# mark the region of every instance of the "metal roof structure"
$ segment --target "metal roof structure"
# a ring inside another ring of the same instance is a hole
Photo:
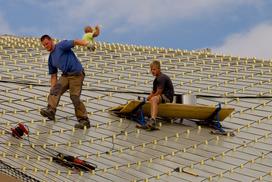
[[[47,120],[39,115],[39,110],[47,105],[47,97],[49,90],[49,79],[47,61],[48,52],[41,47],[39,38],[4,35],[0,37],[0,121],[1,125],[0,142],[0,148],[1,172],[18,178],[23,181],[145,181],[195,181],[272,181],[272,102],[271,98],[272,90],[272,62],[253,58],[244,58],[212,54],[207,51],[191,51],[98,42],[96,52],[90,52],[82,47],[75,47],[74,50],[85,69],[86,75],[81,99],[84,101],[91,121],[92,127],[86,130],[76,130],[72,127],[77,122],[74,113],[74,108],[67,92],[61,98],[57,113],[55,122]],[[235,136],[220,136],[210,134],[211,128],[197,126],[189,121],[180,124],[173,122],[163,122],[160,131],[149,132],[135,128],[135,122],[112,115],[108,112],[109,108],[125,103],[131,99],[136,99],[138,95],[130,93],[122,93],[122,91],[143,92],[150,92],[154,78],[149,72],[149,65],[152,59],[161,60],[163,72],[170,76],[173,82],[176,93],[200,95],[196,98],[198,104],[215,105],[219,102],[236,109],[231,116],[223,121],[222,125],[235,133]],[[49,151],[57,151],[80,157],[97,165],[97,170],[88,173],[72,170],[53,162]],[[18,122],[22,122],[28,126],[30,131],[29,141],[12,137],[4,128],[9,129],[15,126]]]

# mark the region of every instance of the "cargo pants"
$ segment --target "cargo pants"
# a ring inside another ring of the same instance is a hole
[[[80,72],[82,73],[68,75],[70,74],[62,74],[60,78],[58,80],[56,85],[52,88],[51,87],[50,93],[48,97],[48,109],[53,111],[55,113],[61,97],[68,89],[70,93],[70,99],[71,99],[74,106],[76,116],[78,121],[83,120],[88,120],[87,112],[85,106],[81,100],[80,101],[80,97],[82,89],[83,82],[85,75],[84,71]]]

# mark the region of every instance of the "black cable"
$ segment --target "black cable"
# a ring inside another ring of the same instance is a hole
[[[230,96],[212,95],[205,95],[199,94],[194,96],[197,96],[195,97],[210,98],[228,98],[233,99],[237,98],[244,99],[259,99],[257,98],[264,99],[271,99],[272,97],[272,96],[263,96],[251,95],[241,96],[237,95],[237,96],[234,95]],[[144,95],[148,95],[151,93],[147,92],[143,92],[127,91],[118,90],[100,89],[88,89],[86,88],[82,90],[86,90],[89,91],[104,92],[121,93],[133,94]],[[35,83],[27,82],[20,82],[14,81],[0,80],[0,82],[7,83],[12,83],[17,84],[28,85],[44,87],[51,87],[48,85],[44,85]],[[179,94],[174,94],[174,96],[181,96],[185,94],[183,93],[177,93]]]
[[[84,90],[90,91],[105,92],[120,93],[136,94],[143,95],[148,95],[151,93],[146,92],[142,92],[128,91],[117,90],[113,90],[99,89],[87,89],[85,88]]]
[[[49,156],[51,157],[52,157],[56,155],[54,154],[50,151],[46,150],[45,148],[41,147],[44,151],[49,152],[46,154],[41,152],[42,151],[37,150],[33,145],[32,147],[32,142],[30,140],[30,131],[27,125],[25,125],[28,129],[29,132],[27,136],[27,139],[23,139],[27,141],[28,141],[29,144],[31,148],[40,154],[44,155],[48,155]],[[51,154],[51,156],[50,155],[49,155],[48,154],[49,153],[50,154]]]
[[[132,122],[130,120],[128,124],[123,130],[122,129],[118,135],[117,133],[117,136],[125,134],[125,131],[128,129]],[[115,145],[113,136],[111,137],[112,139],[112,147],[110,151],[107,151],[104,153],[109,154],[110,152],[111,151],[115,151],[114,147]]]
[[[45,154],[46,155],[53,158],[58,158],[58,155],[62,154],[62,153],[57,151],[53,149],[49,149],[51,150],[57,153],[57,154],[54,154],[50,151],[42,147],[43,150],[47,152],[49,152],[47,153],[44,153],[38,150],[34,147],[33,147],[31,142],[30,139],[29,134],[27,137],[29,138],[24,140],[27,140],[29,143],[30,147],[38,153],[43,155],[43,158]],[[95,168],[99,167],[95,164],[88,161],[84,161],[84,162],[93,166],[95,167],[93,168]],[[90,170],[87,167],[81,164],[76,163],[76,166],[77,165],[82,167],[86,169],[86,170]],[[75,163],[71,161],[66,160],[65,162],[72,165],[72,166],[75,165]],[[49,153],[50,154],[50,155],[47,154]],[[65,155],[64,153],[63,155]]]
[[[235,99],[233,98],[248,99],[263,98],[272,98],[272,96],[260,96],[254,95],[238,96],[234,96],[236,95],[230,96],[222,96],[206,95],[196,95],[196,97],[212,98],[230,98]]]
[[[27,125],[24,126],[26,126],[28,130],[27,138],[28,139],[22,138],[28,142],[30,147],[39,154],[46,158],[45,156],[48,156],[54,158],[52,159],[57,158],[59,158],[59,155],[66,155],[61,153],[53,149],[48,150],[42,147],[42,149],[47,153],[42,152],[42,151],[37,149],[33,146],[31,141],[30,140],[30,131]],[[64,161],[63,162],[63,163],[67,163],[71,165],[72,166],[79,166],[83,168],[88,171],[91,170],[83,164],[73,162],[73,161],[66,160]],[[97,165],[88,161],[85,161],[80,159],[78,160],[84,161],[85,164],[90,165],[95,168],[97,168]],[[55,155],[52,151],[56,152],[56,154]],[[22,134],[21,136],[23,136],[24,133],[19,133]],[[67,156],[69,156],[68,154]],[[62,160],[61,158],[60,160]]]

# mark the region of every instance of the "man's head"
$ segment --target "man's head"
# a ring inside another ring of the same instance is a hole
[[[156,60],[155,60],[150,64],[150,68],[152,75],[156,77],[160,75],[161,71],[160,70],[160,62]]]
[[[92,33],[93,31],[92,27],[91,26],[87,26],[84,28],[84,32],[87,33]]]
[[[50,36],[48,35],[43,35],[40,39],[41,42],[43,46],[47,51],[51,52],[54,48],[54,42]]]

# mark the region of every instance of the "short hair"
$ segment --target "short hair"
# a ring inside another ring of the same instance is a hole
[[[41,36],[40,40],[41,42],[45,39],[51,40],[52,39],[49,35],[45,34],[46,35]]]
[[[156,60],[152,61],[152,63],[150,65],[151,68],[153,65],[157,67],[159,70],[160,68],[160,62],[157,60]]]
[[[87,33],[94,31],[93,30],[91,26],[87,26],[84,28],[84,32]]]

